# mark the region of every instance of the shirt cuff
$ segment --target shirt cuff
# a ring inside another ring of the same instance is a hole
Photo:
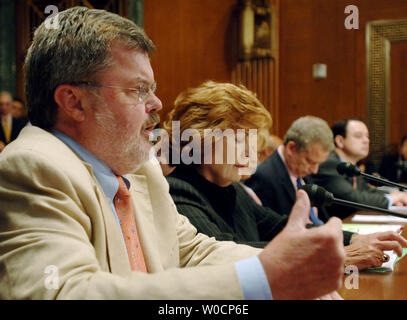
[[[240,283],[243,293],[244,298],[247,300],[272,300],[271,290],[268,283],[267,278],[262,265],[258,257],[256,256],[236,262],[235,265]]]
[[[388,208],[389,208],[393,205],[393,201],[389,194],[385,193],[387,194],[384,194],[385,196],[388,200]]]

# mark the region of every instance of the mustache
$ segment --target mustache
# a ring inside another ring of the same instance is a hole
[[[159,114],[154,112],[150,116],[145,122],[142,128],[142,130],[144,130],[148,127],[154,124],[155,125],[159,123],[160,123],[160,118]]]

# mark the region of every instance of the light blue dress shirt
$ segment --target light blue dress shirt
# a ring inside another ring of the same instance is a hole
[[[94,174],[108,199],[115,216],[116,221],[120,231],[121,232],[120,224],[114,204],[114,197],[117,192],[119,185],[115,175],[108,165],[99,159],[93,154],[81,145],[66,135],[54,129],[52,133],[66,144],[77,153],[82,160],[88,163],[92,166]],[[238,276],[245,299],[250,300],[271,300],[272,296],[270,288],[263,268],[259,258],[257,256],[239,261],[235,263]],[[128,188],[130,188],[130,183],[124,176],[123,178]]]

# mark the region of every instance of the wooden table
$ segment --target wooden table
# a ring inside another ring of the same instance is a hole
[[[379,273],[369,273],[359,270],[358,289],[348,289],[343,285],[339,292],[345,300],[407,300],[407,254],[396,264],[393,272]],[[402,235],[407,239],[407,224],[403,231]],[[350,218],[344,220],[344,223],[352,223]],[[345,285],[346,278],[352,275],[344,275],[343,282]],[[348,283],[354,283],[348,278]],[[399,225],[403,223],[395,223]]]

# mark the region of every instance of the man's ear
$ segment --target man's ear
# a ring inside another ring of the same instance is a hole
[[[336,147],[340,148],[338,149],[343,149],[344,147],[344,137],[340,135],[336,135],[334,138],[334,140]]]
[[[295,142],[293,141],[288,141],[285,147],[286,147],[287,150],[292,154],[292,153],[297,151],[297,147]]]
[[[75,121],[80,122],[85,121],[85,113],[81,103],[82,91],[77,87],[69,85],[64,84],[58,86],[55,90],[54,94],[54,98],[57,104],[64,113],[70,118]]]

